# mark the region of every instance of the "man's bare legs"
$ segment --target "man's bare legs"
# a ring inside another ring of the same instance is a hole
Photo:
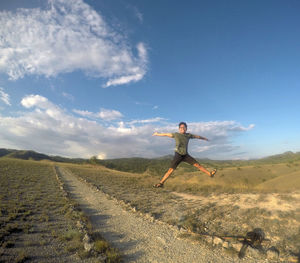
[[[204,167],[197,163],[196,162],[193,166],[200,170],[201,171],[205,173],[211,177],[215,177],[214,176],[216,172],[216,169],[214,169],[214,170],[210,172],[204,168]],[[169,168],[168,170],[161,180],[160,183],[155,185],[157,187],[162,187],[164,183],[173,172],[174,170],[173,168]]]
[[[163,177],[158,184],[156,184],[153,186],[158,188],[160,187],[163,187],[164,183],[173,172],[174,170],[173,168],[169,168],[165,175]]]
[[[217,169],[215,169],[210,172],[207,170],[202,166],[198,163],[195,163],[193,166],[197,168],[201,171],[205,173],[211,177],[214,177],[215,173],[216,173]]]
[[[192,166],[196,167],[196,168],[210,176],[212,174],[202,166],[200,164],[196,163]]]
[[[169,169],[161,180],[160,183],[163,184],[173,172],[175,170],[173,168],[169,168]]]

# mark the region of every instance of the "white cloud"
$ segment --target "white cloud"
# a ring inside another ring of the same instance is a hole
[[[116,110],[102,109],[101,110],[98,114],[99,117],[104,120],[109,121],[122,118],[123,117],[122,113]]]
[[[0,135],[1,147],[24,149],[30,149],[49,154],[60,155],[64,156],[89,158],[94,155],[103,158],[131,157],[135,156],[154,157],[173,153],[174,145],[174,140],[169,138],[156,137],[152,136],[154,131],[165,132],[177,132],[177,123],[170,123],[159,117],[145,120],[124,122],[108,122],[106,126],[94,120],[89,120],[83,117],[76,117],[54,104],[46,98],[39,95],[30,95],[23,98],[21,104],[27,110],[17,116],[4,116],[0,115]],[[225,121],[221,122],[200,122],[188,123],[188,131],[192,133],[202,135],[209,138],[209,142],[197,140],[191,140],[189,151],[194,157],[225,158],[230,159],[230,155],[237,159],[236,153],[242,150],[239,145],[234,145],[233,141],[235,137],[252,129],[252,125],[245,127],[233,121]],[[82,111],[78,111],[83,116],[88,116],[95,113]],[[108,114],[103,116],[108,118]],[[109,113],[114,111],[108,110]]]
[[[116,110],[106,109],[102,108],[99,113],[89,112],[91,111],[79,110],[73,109],[73,112],[84,117],[92,118],[95,119],[100,118],[105,121],[110,121],[122,118],[123,116],[124,115],[120,112]]]
[[[6,93],[5,93],[3,88],[0,87],[0,100],[6,104],[6,105],[11,106],[10,100],[10,96]]]
[[[135,120],[128,122],[129,125],[138,124],[153,123],[157,122],[161,122],[167,119],[159,117],[155,117],[155,118],[140,120]]]
[[[79,110],[73,109],[73,113],[74,111],[75,113],[84,117],[95,118],[96,116],[96,114],[92,112],[81,110]]]
[[[95,11],[92,7],[80,0],[48,0],[49,9],[43,10],[39,8],[31,9],[19,9],[15,12],[0,11],[0,72],[7,74],[13,81],[28,75],[43,75],[47,77],[54,77],[61,73],[66,73],[81,70],[91,76],[103,78],[106,82],[105,87],[139,81],[145,76],[147,64],[147,51],[143,43],[139,43],[136,47],[138,55],[134,56],[134,51],[127,42],[126,38],[111,29],[104,20],[103,16]]]
[[[26,108],[30,108],[34,106],[39,106],[40,108],[44,108],[44,109],[49,107],[50,108],[51,106],[47,98],[44,97],[39,95],[29,95],[31,96],[24,97],[21,101],[22,106],[24,106]]]
[[[112,79],[108,81],[107,82],[103,87],[115,86],[120,85],[126,84],[132,82],[136,82],[142,79],[144,74],[140,73],[132,75],[131,75],[119,77],[119,78]]]

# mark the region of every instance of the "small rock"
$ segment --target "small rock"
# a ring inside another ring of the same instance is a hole
[[[83,239],[84,247],[85,250],[89,252],[93,247],[93,243],[91,243],[91,240],[90,236],[86,233]]]
[[[180,228],[180,232],[183,233],[187,233],[188,231],[186,229],[182,228]]]
[[[145,216],[145,218],[151,222],[154,222],[154,217],[151,216],[153,215],[146,213]]]
[[[232,246],[235,250],[239,252],[241,249],[243,245],[242,243],[233,243]]]
[[[84,242],[89,243],[90,243],[91,240],[88,234],[86,233],[83,239]]]
[[[93,244],[91,243],[84,243],[84,249],[89,252],[89,250],[90,252],[93,247]]]
[[[226,242],[223,242],[222,246],[224,246],[222,247],[228,249],[230,247],[230,243],[228,241],[224,241]]]
[[[223,245],[223,240],[221,238],[215,237],[213,239],[213,244],[215,245],[219,245],[219,244]]]

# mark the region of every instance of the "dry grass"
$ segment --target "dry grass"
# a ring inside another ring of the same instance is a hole
[[[200,193],[199,192],[205,193],[214,192],[222,193],[226,192],[226,193],[267,192],[288,192],[300,190],[300,171],[295,163],[292,167],[288,167],[284,164],[277,164],[275,165],[262,165],[258,167],[254,166],[234,167],[221,168],[217,173],[215,178],[212,180],[206,176],[197,171],[188,173],[182,173],[180,170],[175,172],[168,182],[168,187],[175,191]]]
[[[94,233],[93,238],[95,241],[94,250],[99,253],[101,254],[105,254],[106,256],[106,262],[114,263],[118,263],[121,262],[121,257],[119,252],[115,249],[110,246],[108,242],[104,240],[100,234]]]

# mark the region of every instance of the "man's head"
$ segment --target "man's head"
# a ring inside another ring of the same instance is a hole
[[[187,124],[184,122],[180,122],[179,125],[179,132],[183,134],[186,133],[187,129]]]

